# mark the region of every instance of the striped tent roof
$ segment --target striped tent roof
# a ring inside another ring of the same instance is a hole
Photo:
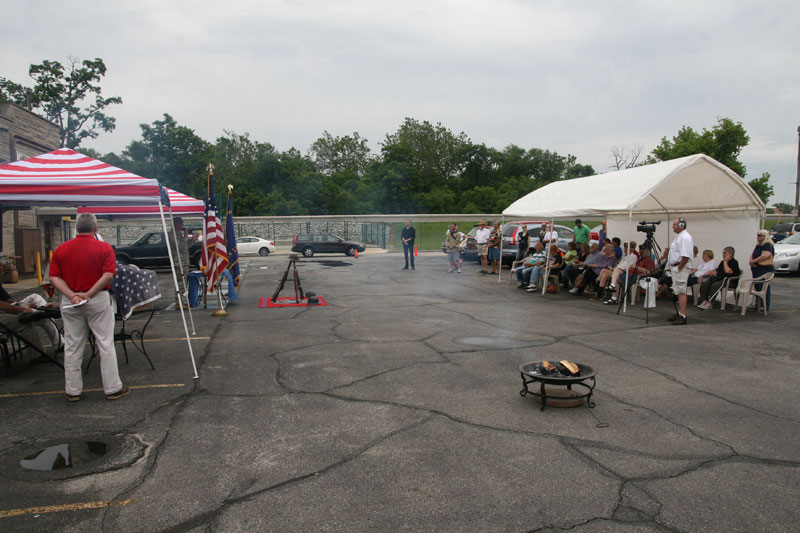
[[[123,206],[95,205],[97,206],[87,206],[78,208],[78,213],[88,212],[93,213],[98,216],[111,216],[115,218],[140,218],[155,217],[159,216],[159,208],[157,205]],[[204,203],[203,201],[181,193],[167,187],[162,188],[167,192],[173,216],[193,216],[202,217],[204,212]],[[165,212],[169,211],[165,208]]]
[[[160,197],[158,180],[145,178],[86,156],[70,149],[63,148],[42,155],[5,164],[0,166],[0,204],[19,206],[45,205],[62,206],[115,205],[158,205]]]

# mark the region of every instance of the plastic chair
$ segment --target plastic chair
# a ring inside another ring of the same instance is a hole
[[[737,295],[742,295],[744,300],[741,306],[742,310],[741,315],[744,316],[749,302],[748,296],[761,299],[761,304],[765,316],[767,315],[766,300],[766,296],[770,283],[774,277],[774,272],[769,272],[761,276],[747,281],[746,279],[743,284],[744,286],[737,289]],[[756,290],[755,286],[757,284],[761,284],[761,288]]]
[[[524,264],[524,260],[516,260],[512,262],[509,277],[507,284],[510,284],[515,277],[515,269],[523,264]]]
[[[730,285],[733,281],[737,281],[741,278],[738,276],[726,277],[719,291],[718,295],[720,302],[720,308],[723,312],[726,307],[727,299],[729,291],[733,291],[733,303],[735,308],[736,302],[736,294],[735,289],[730,289]]]

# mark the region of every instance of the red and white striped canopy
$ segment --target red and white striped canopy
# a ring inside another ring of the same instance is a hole
[[[159,216],[159,208],[157,205],[125,206],[116,206],[98,205],[94,206],[79,207],[78,213],[88,212],[93,213],[98,216],[111,216],[117,218],[138,218],[155,217]],[[163,188],[167,192],[173,216],[191,216],[202,217],[204,213],[204,203],[203,201],[181,193],[166,187]],[[168,213],[168,208],[165,208],[165,213]]]
[[[0,204],[22,206],[42,205],[65,206],[109,205],[151,205],[158,206],[160,199],[158,182],[154,179],[145,178],[81,154],[70,149],[63,148],[45,154],[0,166]]]

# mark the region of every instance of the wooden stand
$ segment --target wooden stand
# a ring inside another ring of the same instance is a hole
[[[278,287],[271,298],[272,302],[277,302],[279,294],[283,289],[288,278],[290,270],[292,270],[293,279],[295,294],[295,303],[301,303],[301,300],[304,300],[304,296],[296,266],[296,262],[299,257],[297,254],[291,254],[290,257],[289,263],[285,271]]]

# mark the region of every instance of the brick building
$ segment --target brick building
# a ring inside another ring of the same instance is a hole
[[[62,242],[61,227],[61,216],[54,214],[41,214],[37,208],[5,208],[1,205],[2,212],[2,246],[1,250],[5,259],[13,257],[20,275],[35,273],[35,263],[33,251],[38,250],[42,252],[42,257],[46,259],[49,251]],[[60,144],[59,128],[51,122],[15,104],[7,102],[0,102],[0,164],[27,158],[57,149]]]

